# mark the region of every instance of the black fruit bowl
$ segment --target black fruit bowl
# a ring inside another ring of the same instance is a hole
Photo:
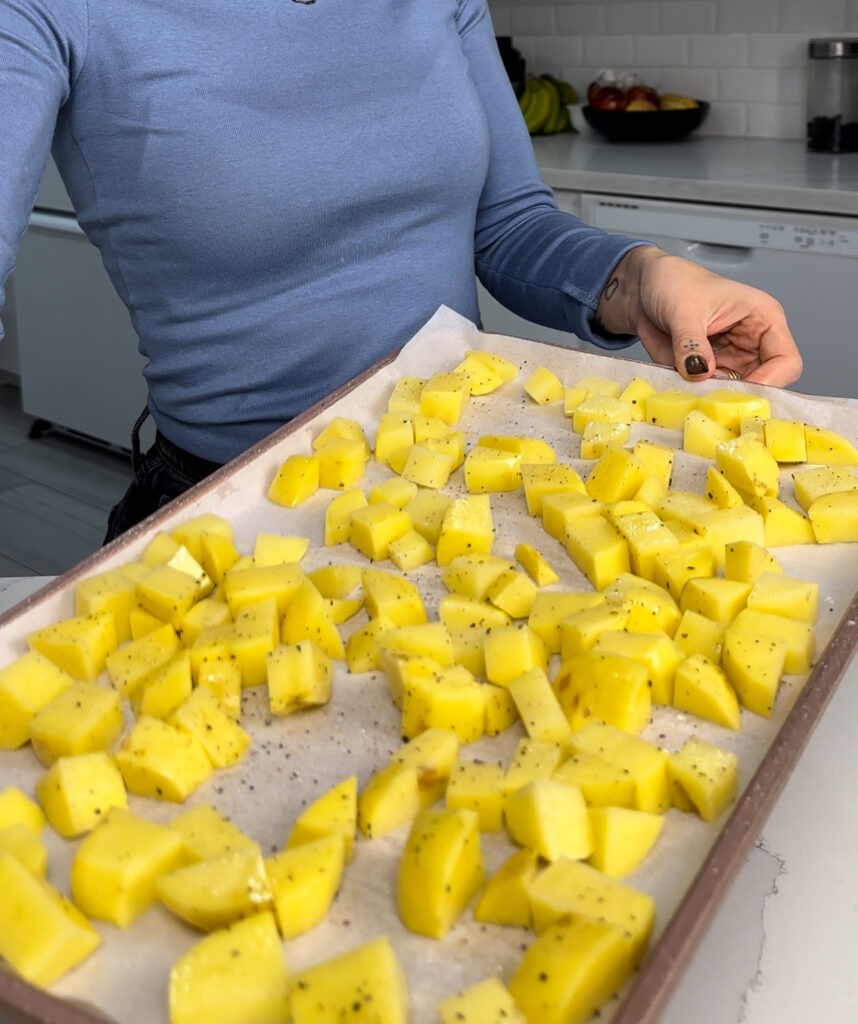
[[[649,111],[600,110],[588,105],[582,108],[583,116],[591,127],[611,141],[622,142],[654,142],[675,141],[683,138],[698,128],[707,116],[711,105],[707,101],[698,101],[698,107]]]

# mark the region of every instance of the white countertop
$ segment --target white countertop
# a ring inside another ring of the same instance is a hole
[[[533,138],[533,147],[545,182],[552,188],[701,202],[733,204],[772,209],[858,216],[858,153],[834,155],[807,152],[803,142],[758,139],[691,136],[679,142],[650,144],[612,143],[596,135],[565,134]]]
[[[858,847],[858,810],[854,782],[858,775],[858,745],[853,738],[858,717],[858,661],[853,659],[754,848],[737,876],[659,1019],[659,1024],[805,1024],[853,1024],[858,1018],[858,975],[853,964],[858,941],[858,887],[855,851]],[[0,613],[48,582],[46,578],[0,579]]]

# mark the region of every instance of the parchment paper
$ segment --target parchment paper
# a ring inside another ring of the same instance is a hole
[[[692,387],[704,392],[726,385],[721,381],[688,385],[672,370],[626,359],[482,333],[453,312],[443,307],[397,356],[353,388],[282,431],[159,514],[0,619],[0,665],[25,652],[28,632],[72,613],[76,580],[138,557],[156,531],[169,528],[204,510],[230,518],[239,550],[250,554],[258,531],[298,534],[311,538],[304,568],[345,561],[367,564],[347,545],[323,547],[323,512],[333,493],[322,491],[296,511],[279,508],[264,497],[271,478],[288,453],[309,451],[311,438],[335,415],[358,419],[371,441],[393,384],[402,375],[422,376],[452,368],[470,347],[504,354],[521,367],[519,378],[488,397],[471,399],[461,424],[471,444],[481,433],[528,434],[549,440],[559,457],[586,474],[590,463],[579,461],[579,441],[559,405],[539,407],[523,392],[522,383],[538,365],[553,369],[567,385],[586,375],[608,376],[624,384],[639,375],[659,387]],[[380,674],[349,675],[341,665],[335,673],[333,698],[328,707],[274,720],[266,711],[264,687],[245,692],[243,723],[254,735],[250,754],[232,770],[216,772],[188,803],[212,802],[269,851],[280,849],[302,807],[353,772],[362,785],[400,743],[397,715]],[[395,834],[370,841],[361,836],[328,919],[312,932],[283,944],[288,967],[296,971],[382,934],[390,935],[407,975],[415,1023],[434,1021],[436,1001],[494,973],[508,981],[532,936],[524,930],[479,925],[468,911],[442,942],[412,936],[398,921],[394,893],[396,868],[407,827]],[[97,923],[105,942],[100,950],[53,988],[55,994],[93,1004],[121,1024],[161,1024],[167,1020],[166,995],[170,966],[200,936],[157,905],[125,931]],[[654,894],[658,908],[654,943],[703,862],[724,822],[710,826],[672,809],[655,850],[628,883]],[[674,751],[692,733],[738,753],[742,788],[755,772],[802,686],[802,678],[785,680],[771,721],[743,712],[743,729],[736,733],[666,708],[657,708],[645,736]],[[821,583],[817,650],[827,645],[853,595],[858,579],[858,544],[776,549],[784,572]],[[591,589],[561,548],[527,512],[522,492],[491,495],[496,532],[495,552],[512,557],[516,543],[525,539],[538,547],[562,577],[555,589]],[[774,415],[832,427],[856,442],[856,402],[811,397],[777,389],[728,384],[768,395]],[[29,749],[0,754],[0,786],[15,784],[31,795],[43,768]],[[67,894],[70,862],[78,843],[60,839],[48,828],[49,879]],[[517,725],[499,737],[464,747],[464,757],[507,761],[524,731]],[[677,452],[672,486],[702,492],[708,461]],[[434,563],[412,572],[432,617],[443,590]],[[503,835],[483,835],[483,850],[488,873],[500,865],[513,850]],[[168,821],[185,808],[131,797],[131,809],[159,821]],[[646,436],[680,448],[681,433],[635,424],[631,440]],[[391,472],[371,461],[361,485],[367,490]],[[445,490],[452,495],[465,493],[459,469]],[[794,505],[788,469],[783,470],[782,498]],[[366,620],[362,612],[340,628],[346,636]],[[621,996],[602,1011],[600,1021],[609,1021],[621,1004]]]

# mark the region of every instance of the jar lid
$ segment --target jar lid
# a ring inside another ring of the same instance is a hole
[[[829,58],[858,57],[858,37],[827,37],[813,39],[809,41],[808,53],[811,58]]]

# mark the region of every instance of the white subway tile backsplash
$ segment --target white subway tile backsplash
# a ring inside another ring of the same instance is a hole
[[[659,25],[659,4],[648,2],[633,3],[625,2],[608,4],[606,8],[607,20],[607,33],[619,35],[636,35],[657,33]]]
[[[584,61],[586,65],[600,67],[627,68],[631,67],[633,55],[633,37],[604,35],[584,38]]]
[[[858,35],[858,0],[560,0],[488,0],[497,34],[512,35],[533,73],[550,72],[570,80],[580,92],[601,68],[635,71],[656,88],[688,94],[712,102],[710,114],[700,131],[705,134],[799,139],[804,137],[807,44],[810,37],[848,32]]]

